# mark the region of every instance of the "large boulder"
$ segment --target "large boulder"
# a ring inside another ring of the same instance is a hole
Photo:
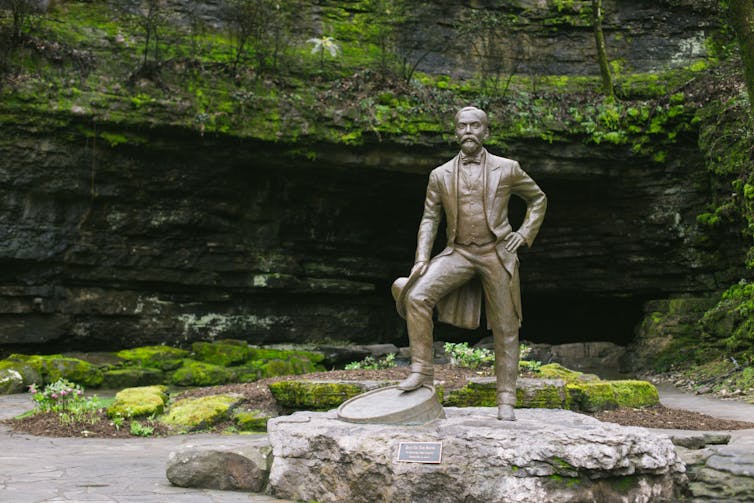
[[[226,446],[217,442],[212,447],[190,446],[170,454],[167,463],[166,476],[172,484],[180,487],[261,492],[266,485],[272,460],[271,453],[272,449],[266,439],[246,440],[245,446]]]
[[[683,464],[677,456],[670,439],[641,428],[623,427],[569,411],[553,409],[520,409],[515,422],[497,421],[495,408],[445,408],[447,418],[412,427],[347,423],[337,420],[335,413],[304,412],[270,420],[268,428],[274,459],[270,475],[270,491],[277,497],[304,501],[367,503],[375,501],[453,503],[480,503],[610,501],[677,501],[686,483]],[[397,458],[401,442],[433,442],[441,444],[441,457],[438,463],[402,462]]]

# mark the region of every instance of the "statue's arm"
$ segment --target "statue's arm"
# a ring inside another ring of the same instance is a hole
[[[544,193],[532,178],[521,169],[519,164],[516,161],[512,170],[512,193],[522,198],[527,203],[527,212],[521,227],[516,231],[523,239],[529,247],[532,245],[541,225],[545,215],[547,204],[547,200]]]
[[[432,249],[441,217],[442,209],[442,205],[440,191],[440,186],[436,175],[433,171],[430,175],[426,193],[423,216],[420,223],[417,238],[417,245],[414,268],[421,267],[426,270],[426,265],[430,259]]]

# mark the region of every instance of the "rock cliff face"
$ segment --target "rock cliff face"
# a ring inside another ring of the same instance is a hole
[[[2,266],[0,341],[5,346],[41,344],[48,349],[67,347],[102,348],[161,342],[180,343],[198,339],[236,337],[259,343],[336,339],[401,341],[401,326],[389,294],[390,281],[407,272],[413,261],[415,234],[422,209],[427,162],[438,164],[453,152],[442,146],[434,153],[386,144],[336,151],[324,147],[317,161],[292,160],[274,145],[213,139],[169,131],[151,131],[144,147],[108,147],[80,137],[17,130],[17,135],[2,144]],[[674,153],[663,168],[615,149],[531,142],[514,145],[506,155],[518,159],[549,195],[549,213],[534,248],[521,252],[526,336],[539,340],[629,339],[645,298],[716,289],[729,259],[700,248],[695,219],[709,196],[704,170],[692,146]],[[419,165],[423,175],[401,167]]]
[[[388,290],[392,280],[410,271],[428,171],[451,156],[455,149],[437,138],[434,144],[411,147],[389,139],[354,147],[321,143],[307,146],[309,157],[291,155],[290,146],[152,125],[120,132],[140,137],[139,142],[95,141],[86,132],[109,126],[81,116],[54,117],[15,117],[0,137],[0,350],[100,349],[156,343],[180,344],[199,339],[238,338],[258,343],[340,340],[405,343],[402,321],[397,316]],[[692,128],[659,163],[633,153],[628,146],[586,144],[580,137],[552,142],[540,138],[512,139],[506,149],[490,148],[494,153],[517,159],[549,196],[548,214],[534,248],[521,253],[525,319],[522,337],[538,341],[612,340],[627,343],[648,299],[717,290],[736,278],[732,271],[742,252],[730,236],[718,236],[716,243],[699,233],[695,216],[704,210],[712,192]],[[693,3],[605,2],[616,55],[637,71],[691,63],[699,54],[709,12]],[[526,1],[505,4],[522,18],[510,35],[528,51],[520,65],[530,74],[592,73],[591,32],[579,16],[582,2],[563,2],[563,19],[553,22],[554,3]],[[428,57],[425,70],[468,72],[459,51]],[[200,15],[218,22],[216,2],[205,2]],[[441,2],[434,7],[458,16],[456,2]],[[521,219],[524,211],[519,203],[512,212]],[[465,337],[448,329],[447,337]],[[179,10],[188,4],[173,2]]]

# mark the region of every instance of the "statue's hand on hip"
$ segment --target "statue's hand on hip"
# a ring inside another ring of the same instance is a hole
[[[420,277],[422,275],[426,272],[428,266],[428,262],[424,261],[419,261],[421,262],[416,262],[412,268],[410,274],[413,275],[416,271]]]
[[[515,253],[518,249],[525,241],[523,237],[519,233],[515,232],[511,232],[505,239],[505,250],[511,253]]]

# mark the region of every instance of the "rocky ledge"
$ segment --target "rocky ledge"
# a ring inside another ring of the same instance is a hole
[[[269,489],[275,496],[297,500],[368,502],[378,501],[405,502],[501,502],[638,501],[676,501],[686,482],[685,469],[669,439],[640,428],[622,427],[568,411],[558,410],[526,409],[517,411],[518,422],[497,421],[492,408],[445,408],[447,418],[416,427],[401,427],[377,425],[356,425],[338,421],[334,413],[300,413],[270,421],[268,428],[274,458],[270,474]],[[442,447],[441,463],[432,464],[397,461],[397,453],[400,442],[440,442]]]

